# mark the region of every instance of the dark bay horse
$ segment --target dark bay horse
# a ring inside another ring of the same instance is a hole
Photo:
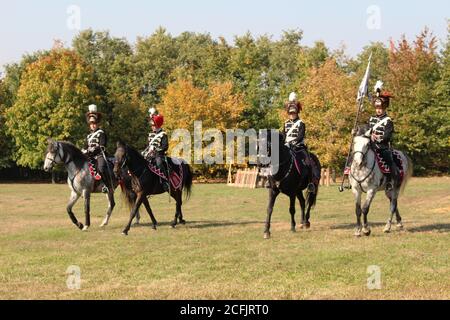
[[[132,222],[140,206],[144,204],[152,222],[152,228],[156,230],[157,222],[154,216],[147,197],[151,195],[156,195],[165,193],[160,177],[156,173],[149,169],[149,164],[145,158],[138,151],[122,142],[118,142],[115,154],[115,159],[114,174],[119,178],[123,173],[122,167],[127,166],[132,179],[131,187],[132,191],[136,194],[136,198],[128,197],[130,186],[125,186],[124,191],[129,191],[125,194],[128,202],[132,208],[130,214],[129,222],[126,226],[122,233],[127,236]],[[190,166],[185,162],[180,160],[178,165],[174,165],[172,170],[177,170],[177,174],[182,178],[178,188],[170,188],[170,196],[176,200],[176,210],[175,217],[171,225],[174,227],[179,223],[184,224],[182,212],[182,195],[185,190],[187,200],[190,196],[191,192],[193,175]],[[167,160],[170,164],[175,159]]]
[[[296,229],[295,212],[296,214],[295,205],[296,199],[299,200],[301,211],[301,227],[306,229],[310,228],[310,211],[315,205],[319,186],[318,182],[314,183],[314,191],[308,189],[306,193],[306,201],[303,192],[312,181],[312,172],[311,168],[306,162],[313,161],[320,173],[321,165],[318,159],[314,154],[310,153],[309,159],[297,159],[294,153],[289,147],[285,145],[284,133],[276,132],[277,139],[274,142],[269,134],[266,142],[269,155],[278,151],[279,159],[278,163],[270,163],[270,170],[274,173],[272,176],[276,184],[271,184],[269,190],[269,202],[267,210],[267,216],[265,225],[264,238],[269,239],[271,235],[270,230],[271,218],[276,199],[280,193],[287,195],[290,199],[291,231],[295,233]]]
[[[87,231],[90,226],[90,199],[91,193],[100,193],[102,189],[103,184],[97,184],[90,172],[89,161],[87,157],[76,146],[69,142],[63,141],[55,141],[48,138],[48,147],[45,155],[44,170],[48,172],[57,164],[63,165],[68,173],[68,184],[71,190],[71,194],[67,209],[68,214],[72,222],[81,230]],[[100,226],[102,227],[108,224],[113,210],[115,206],[114,191],[119,183],[112,172],[113,164],[109,162],[109,166],[111,171],[109,175],[106,179],[112,186],[108,186],[108,191],[107,195],[109,206],[105,218]],[[73,207],[80,197],[84,197],[85,225],[79,222],[72,211]],[[129,178],[121,182],[124,185],[131,185],[131,179]],[[131,193],[128,196],[132,198],[137,196]]]

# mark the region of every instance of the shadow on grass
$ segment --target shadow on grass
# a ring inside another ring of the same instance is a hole
[[[437,224],[426,225],[415,227],[410,228],[406,228],[406,231],[409,232],[414,233],[425,232],[436,231],[442,233],[446,233],[450,232],[450,224],[441,224],[437,223]]]
[[[341,224],[335,225],[330,227],[330,229],[335,230],[350,230],[355,228],[356,227],[356,223],[352,223],[348,224]],[[385,226],[386,223],[384,222],[370,222],[369,220],[369,226],[372,227],[376,227]]]
[[[240,221],[236,222],[226,221],[186,221],[186,225],[178,224],[177,223],[177,227],[184,226],[188,226],[189,228],[196,229],[213,228],[222,227],[237,226],[242,225],[240,226],[255,224],[264,224],[260,221]],[[162,222],[158,222],[157,228],[158,227],[171,226],[172,222],[170,221],[166,221]],[[133,225],[133,228],[146,227],[152,227],[152,223],[141,223],[138,225]]]

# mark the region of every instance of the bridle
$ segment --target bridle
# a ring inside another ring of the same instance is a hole
[[[373,163],[372,167],[370,171],[367,176],[366,175],[363,179],[359,180],[353,175],[351,168],[350,169],[350,174],[353,179],[357,182],[362,190],[364,190],[362,187],[362,183],[366,181],[372,174],[375,168],[376,160],[374,160]],[[365,164],[365,160],[370,148],[368,145],[366,152],[360,151],[356,151],[352,152],[352,155],[353,159],[355,154],[361,153],[362,155],[363,160],[362,164]],[[365,138],[369,139],[370,138],[364,137]]]
[[[46,160],[51,161],[52,167],[55,165],[60,164],[58,163],[63,162],[65,162],[62,157],[60,153],[61,147],[60,149],[60,145],[57,141],[56,146],[55,155],[51,159],[48,155],[48,153],[47,152]],[[58,162],[56,160],[57,155],[59,157],[60,161],[60,162]]]

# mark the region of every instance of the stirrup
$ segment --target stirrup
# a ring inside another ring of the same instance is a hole
[[[109,188],[108,187],[104,185],[102,188],[102,193],[106,193],[105,194],[109,193]]]

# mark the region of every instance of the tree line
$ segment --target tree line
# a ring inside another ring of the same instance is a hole
[[[426,27],[412,42],[405,37],[391,41],[388,46],[379,42],[370,43],[355,57],[346,56],[344,48],[330,50],[322,40],[309,47],[302,44],[302,30],[286,30],[278,40],[266,35],[256,37],[249,33],[235,37],[232,44],[221,38],[214,39],[208,34],[185,32],[175,37],[161,27],[148,37],[139,37],[133,45],[125,39],[111,36],[108,32],[86,30],[79,32],[68,49],[57,41],[52,49],[24,55],[20,61],[5,66],[5,76],[0,81],[0,168],[17,166],[35,169],[41,167],[47,138],[70,141],[81,146],[87,133],[84,115],[89,104],[95,103],[105,115],[103,125],[109,137],[108,152],[114,152],[114,142],[120,138],[143,150],[150,129],[146,118],[148,107],[157,107],[166,116],[166,127],[169,132],[177,128],[192,129],[194,120],[202,120],[204,129],[212,127],[224,130],[228,128],[281,128],[285,117],[283,105],[291,91],[296,91],[303,106],[301,116],[307,127],[307,143],[310,149],[318,154],[324,166],[340,169],[345,161],[351,131],[356,113],[356,92],[367,65],[368,57],[372,54],[372,87],[376,79],[383,79],[386,89],[395,95],[388,112],[395,122],[394,146],[405,151],[413,159],[417,174],[449,172],[450,156],[450,36],[447,32],[447,39],[437,39]],[[219,175],[223,168],[197,168],[203,175]],[[373,110],[367,101],[360,122],[366,121]],[[440,50],[438,41],[443,42]]]

